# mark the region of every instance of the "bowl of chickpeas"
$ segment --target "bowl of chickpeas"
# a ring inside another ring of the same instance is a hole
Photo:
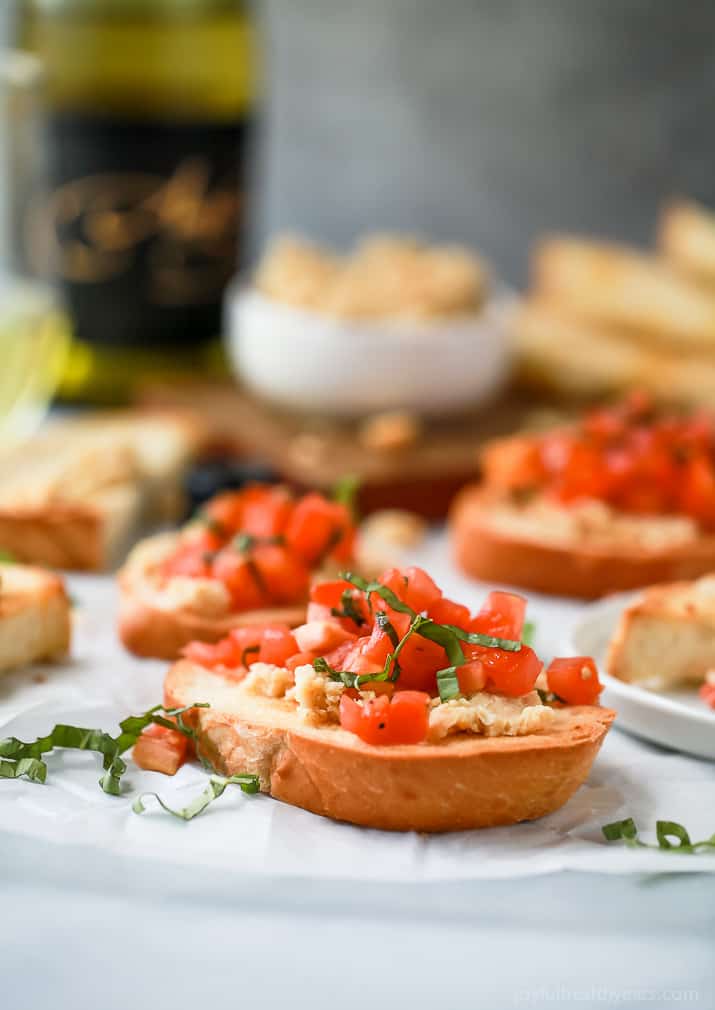
[[[350,417],[391,409],[403,409],[426,415],[442,415],[480,406],[496,396],[509,377],[511,362],[508,320],[513,302],[513,295],[494,281],[484,261],[464,246],[430,245],[410,236],[376,235],[363,239],[347,256],[296,237],[279,237],[268,247],[249,284],[238,286],[228,294],[227,351],[236,375],[244,385],[262,397],[287,408]]]

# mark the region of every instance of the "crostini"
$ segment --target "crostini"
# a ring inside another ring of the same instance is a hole
[[[204,506],[194,519],[179,531],[160,534],[139,542],[118,574],[120,598],[119,635],[126,648],[137,655],[173,659],[189,641],[216,642],[235,628],[273,620],[295,626],[305,620],[309,586],[315,572],[352,561],[355,533],[350,507],[313,492],[296,499],[286,487],[254,484],[236,492],[221,493]]]
[[[691,685],[699,688],[702,699],[715,708],[715,576],[711,575],[692,582],[680,582],[650,587],[633,603],[624,610],[609,648],[606,665],[609,674],[621,680],[634,683],[655,691]]]
[[[555,660],[546,672],[532,649],[521,642],[526,601],[515,594],[492,592],[478,614],[444,597],[430,577],[419,568],[386,571],[376,583],[351,576],[313,586],[306,623],[294,629],[275,624],[237,629],[217,644],[190,643],[165,677],[165,703],[173,708],[204,702],[183,716],[194,728],[199,756],[224,775],[257,775],[262,792],[329,818],[374,828],[436,832],[509,824],[540,817],[561,807],[584,781],[615,714],[597,705],[601,688],[593,661],[583,657]],[[157,742],[152,741],[152,760],[171,767],[172,755],[156,756]]]
[[[61,578],[40,568],[8,563],[0,563],[0,673],[39,661],[59,658],[68,652],[71,632],[70,603]]]
[[[685,415],[656,413],[647,398],[636,394],[614,408],[595,410],[571,427],[533,435],[518,435],[491,443],[482,456],[483,481],[466,487],[456,498],[451,513],[451,530],[457,563],[465,572],[479,579],[508,583],[548,593],[585,598],[672,580],[694,578],[715,569],[715,421],[706,413]]]

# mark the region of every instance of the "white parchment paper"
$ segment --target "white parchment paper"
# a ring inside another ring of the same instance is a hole
[[[0,779],[0,847],[4,831],[41,838],[57,848],[70,843],[191,866],[221,866],[226,873],[403,882],[513,877],[569,869],[615,873],[715,871],[715,854],[685,855],[630,849],[603,839],[600,825],[632,815],[644,838],[651,840],[656,818],[683,822],[695,840],[715,833],[715,764],[659,749],[614,730],[609,734],[588,781],[562,810],[540,821],[506,828],[432,836],[376,832],[335,823],[262,796],[245,796],[233,786],[202,815],[187,824],[165,814],[149,799],[145,815],[134,814],[130,806],[140,791],[157,791],[172,805],[183,806],[206,786],[206,774],[199,766],[187,765],[172,779],[129,766],[121,798],[106,796],[99,787],[100,762],[96,755],[67,751],[49,755],[47,784]],[[138,660],[123,652],[114,632],[116,597],[110,577],[72,577],[69,582],[76,601],[73,659],[64,665],[14,673],[0,679],[0,735],[31,739],[48,731],[58,721],[116,732],[118,721],[131,713],[138,713],[161,700],[165,662]],[[450,568],[442,538],[432,539],[416,560],[428,567],[447,594],[477,607],[485,591],[460,577]],[[546,658],[563,638],[564,627],[578,612],[577,604],[534,598],[529,615],[537,621],[537,648]]]

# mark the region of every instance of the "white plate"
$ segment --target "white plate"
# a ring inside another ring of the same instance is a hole
[[[653,742],[700,757],[715,759],[715,711],[709,709],[699,698],[694,688],[657,692],[613,678],[605,672],[605,657],[609,641],[616,628],[621,612],[638,594],[632,593],[610,598],[588,607],[575,622],[563,650],[564,655],[591,655],[596,660],[605,689],[601,697],[603,704],[616,710],[618,715],[616,725]]]

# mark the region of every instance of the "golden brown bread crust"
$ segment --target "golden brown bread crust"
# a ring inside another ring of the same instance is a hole
[[[481,737],[463,733],[435,744],[374,747],[336,726],[316,728],[303,725],[285,701],[259,698],[223,706],[233,710],[224,712],[217,707],[228,694],[221,676],[182,660],[169,670],[165,683],[165,704],[179,706],[214,699],[213,707],[191,712],[201,754],[222,774],[252,773],[259,775],[262,790],[280,800],[333,819],[385,830],[439,832],[505,825],[538,818],[559,809],[584,782],[615,713],[599,707],[571,707],[558,711],[556,726],[551,732],[518,737]]]
[[[154,540],[165,545],[178,540],[178,534],[148,539],[136,548],[118,574],[119,602],[118,625],[119,637],[126,648],[135,655],[173,660],[179,657],[183,648],[191,641],[215,642],[225,637],[235,628],[268,622],[285,623],[294,628],[305,621],[307,604],[278,607],[212,616],[193,612],[187,608],[158,606],[155,593],[149,580],[146,563],[141,548]]]
[[[70,603],[62,578],[41,568],[12,564],[0,564],[0,672],[42,660],[52,659],[65,655],[69,649],[71,633],[71,620]]]
[[[661,213],[658,225],[658,247],[675,268],[682,271],[696,281],[711,286],[715,283],[715,215],[705,207],[693,201],[675,200],[668,204]]]
[[[688,543],[646,552],[636,547],[630,549],[620,541],[611,547],[575,542],[569,546],[508,535],[491,527],[488,516],[496,498],[491,490],[475,484],[465,487],[454,501],[450,516],[451,539],[456,562],[461,569],[475,578],[488,582],[506,583],[545,593],[590,599],[655,583],[695,578],[715,569],[715,536],[701,536]]]
[[[0,544],[16,561],[31,563],[41,559],[43,564],[56,568],[84,571],[99,571],[105,564],[104,550],[103,517],[100,512],[89,504],[76,503],[54,503],[50,506],[18,506],[11,509],[0,507]]]
[[[715,666],[715,575],[693,582],[679,582],[651,586],[623,610],[617,627],[607,649],[606,668],[610,675],[626,682],[638,682],[657,691],[676,686],[700,684]]]

